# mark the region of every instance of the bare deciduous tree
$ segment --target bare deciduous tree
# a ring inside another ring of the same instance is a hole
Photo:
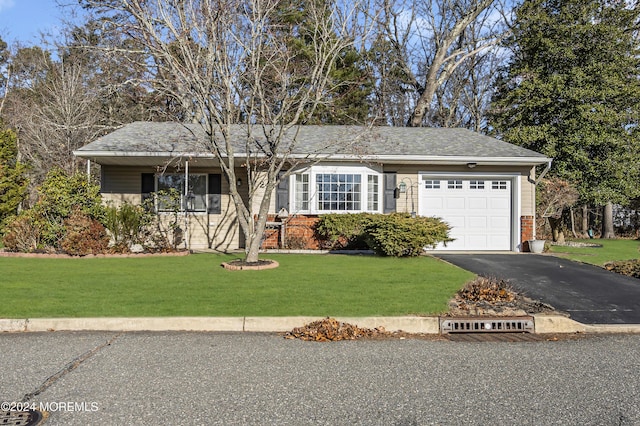
[[[97,136],[95,125],[97,121],[97,91],[89,89],[86,84],[86,70],[80,64],[53,61],[49,52],[37,46],[33,47],[17,47],[15,53],[10,55],[7,67],[6,87],[3,98],[3,116],[7,123],[17,131],[19,140],[19,155],[21,160],[29,165],[29,176],[33,187],[39,184],[52,166],[57,166],[73,174],[77,169],[78,161],[71,152]]]
[[[291,159],[290,154],[297,141],[289,138],[297,126],[310,119],[318,107],[324,103],[333,89],[330,74],[340,53],[354,44],[353,29],[358,2],[307,1],[302,5],[303,13],[308,15],[304,29],[295,27],[287,30],[305,39],[306,47],[304,56],[293,50],[282,36],[282,28],[279,23],[282,3],[276,0],[127,0],[83,0],[83,4],[110,20],[114,30],[125,32],[141,44],[155,61],[148,65],[156,70],[155,88],[173,97],[191,114],[189,121],[200,124],[208,137],[208,149],[214,153],[227,180],[247,247],[246,262],[257,261],[272,194]],[[249,198],[244,200],[235,184],[238,164],[245,166],[249,187]],[[240,149],[232,140],[232,127],[242,123],[244,147]]]
[[[20,137],[29,143],[22,143],[22,153],[33,169],[46,174],[52,165],[57,165],[71,175],[78,170],[78,160],[72,152],[98,136],[97,125],[98,118],[96,97],[97,93],[89,91],[84,84],[85,70],[81,66],[73,64],[55,63],[48,68],[46,81],[31,89],[35,102],[22,111]]]
[[[488,50],[496,45],[504,31],[503,6],[501,0],[408,0],[397,2],[381,0],[380,32],[387,42],[395,62],[396,74],[401,70],[402,87],[411,97],[405,124],[411,126],[455,124],[456,109],[468,95],[484,97],[484,93],[474,93],[469,91],[472,78],[477,86],[481,68],[477,67]],[[483,102],[477,99],[471,100],[467,99],[469,106]],[[428,124],[430,111],[434,113],[435,121]]]
[[[564,242],[564,234],[562,217],[565,210],[574,206],[578,200],[578,190],[571,182],[555,177],[543,179],[538,185],[537,190],[537,204],[536,208],[538,217],[540,221],[539,225],[544,226],[544,220],[547,219],[551,229],[552,238],[554,242]]]

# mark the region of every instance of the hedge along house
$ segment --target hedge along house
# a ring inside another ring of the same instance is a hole
[[[450,225],[453,242],[437,247],[443,250],[480,250],[515,251],[526,250],[526,241],[534,238],[536,166],[546,165],[539,179],[550,167],[551,159],[532,151],[464,129],[334,126],[299,126],[290,131],[296,132],[294,149],[289,152],[290,176],[284,178],[272,196],[267,230],[262,248],[299,247],[318,248],[318,242],[313,239],[312,225],[322,214],[367,212],[376,213],[404,212],[416,215],[440,217]],[[75,151],[75,155],[100,165],[102,195],[105,201],[117,204],[125,202],[138,203],[158,190],[174,188],[182,194],[180,211],[187,249],[211,248],[226,251],[244,248],[244,240],[237,221],[235,207],[228,193],[230,184],[236,185],[243,196],[248,197],[245,162],[246,131],[240,125],[233,127],[232,136],[237,134],[236,159],[237,182],[227,182],[214,155],[207,147],[209,142],[200,126],[193,124],[136,122],[125,126]],[[163,214],[163,206],[156,202],[157,213]]]

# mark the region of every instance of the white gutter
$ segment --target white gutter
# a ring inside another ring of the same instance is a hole
[[[366,161],[383,162],[389,164],[395,163],[402,164],[431,164],[464,165],[470,163],[476,163],[476,165],[536,165],[547,163],[548,165],[543,174],[547,172],[552,160],[546,157],[489,157],[467,156],[440,156],[418,155],[365,155],[343,154],[323,154],[313,155],[293,154],[288,157],[295,160],[304,160],[315,161],[319,160],[332,161]],[[76,156],[89,159],[106,158],[116,158],[120,157],[129,158],[195,158],[216,159],[215,155],[211,153],[142,152],[118,151],[79,151],[73,151]],[[244,154],[237,154],[236,159],[244,158]],[[255,156],[259,158],[263,156]]]

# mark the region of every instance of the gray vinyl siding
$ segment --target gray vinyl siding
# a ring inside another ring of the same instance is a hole
[[[140,194],[141,190],[141,173],[152,173],[154,172],[153,168],[126,167],[116,166],[102,166],[101,171],[101,192],[105,194]]]

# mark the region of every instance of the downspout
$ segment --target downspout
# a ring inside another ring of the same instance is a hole
[[[534,184],[537,186],[547,173],[550,169],[552,164],[553,159],[549,159],[545,168],[535,181]]]
[[[535,188],[549,171],[551,167],[553,159],[549,159],[545,168],[537,178],[535,179],[534,184],[534,201],[533,230],[533,240],[537,239],[536,230],[537,232],[537,227],[536,220],[537,218],[535,212],[536,208],[535,201],[535,194],[536,190]]]
[[[91,160],[87,159],[87,167],[86,174],[87,172],[87,177],[88,181],[90,179],[91,171]]]

